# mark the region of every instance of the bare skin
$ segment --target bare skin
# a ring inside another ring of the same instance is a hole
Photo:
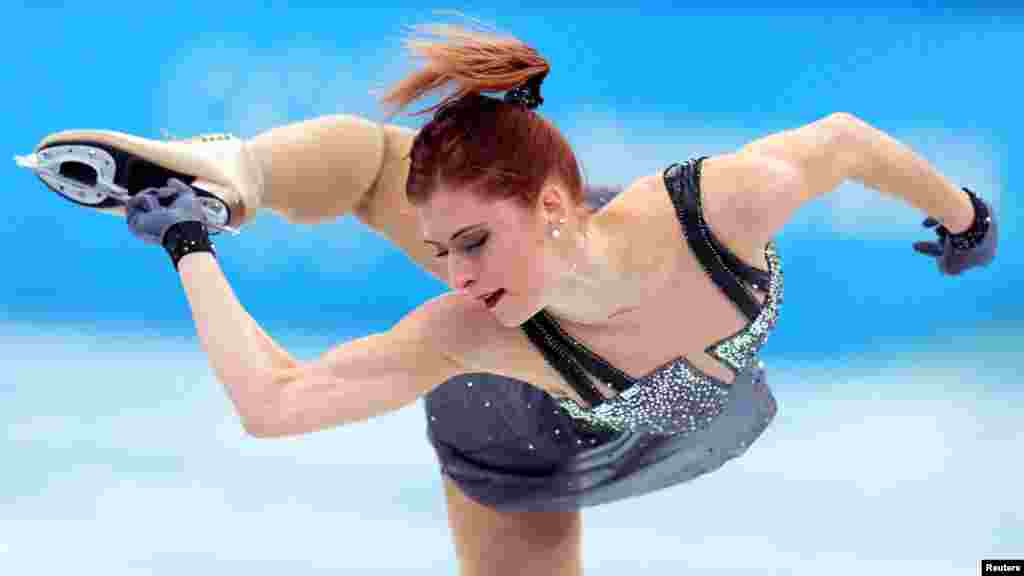
[[[445,238],[468,225],[484,223],[439,250],[449,262],[449,278],[456,291],[442,297],[457,321],[447,331],[448,349],[457,351],[459,362],[472,370],[486,371],[525,380],[557,397],[569,396],[586,405],[531,345],[519,325],[539,310],[538,293],[549,294],[546,308],[557,317],[565,330],[628,374],[638,377],[681,355],[710,373],[730,383],[732,372],[703,352],[708,345],[741,329],[747,321],[703,272],[686,243],[662,179],[652,177],[639,180],[601,211],[587,217],[587,242],[572,237],[583,232],[562,231],[556,240],[546,234],[547,221],[559,221],[566,199],[557,186],[551,186],[542,198],[555,214],[535,217],[510,201],[494,203],[441,191],[420,212],[425,238]],[[608,230],[608,221],[644,221],[647,232],[641,237],[622,236]],[[764,253],[751,251],[722,234],[722,240],[752,265],[767,268]],[[705,217],[714,230],[729,228],[717,224],[728,217],[714,200],[706,198]],[[494,309],[489,310],[477,297],[501,288],[507,292]],[[559,299],[586,302],[559,314]],[[472,252],[466,251],[486,235],[487,241]],[[685,325],[702,326],[700,331],[679,331]],[[709,158],[704,169],[714,171],[715,160]],[[605,388],[607,397],[615,393]]]
[[[582,574],[582,514],[578,512],[499,512],[475,502],[463,494],[454,482],[445,477],[444,482],[450,525],[462,575],[493,575],[530,573],[568,575]],[[663,282],[695,295],[700,294],[700,305],[694,305],[690,295],[686,307],[668,302],[676,291],[668,287],[662,290],[667,295],[633,301],[613,312],[602,330],[595,330],[584,323],[572,323],[572,333],[615,364],[635,376],[654,367],[649,358],[678,356],[679,321],[715,326],[717,334],[737,330],[745,323],[702,272],[697,275],[696,264],[686,250],[677,255],[687,273],[684,277],[678,270],[668,271]],[[503,344],[485,347],[476,361],[483,365],[495,365],[501,357],[522,356],[526,364],[535,353],[516,328],[509,329],[495,322],[486,324],[492,341]],[[583,403],[545,363],[532,363],[533,382],[551,382],[549,392],[555,396],[568,395]],[[710,373],[729,381],[732,374],[703,352],[689,355],[690,360]],[[643,184],[652,187],[650,202],[669,201],[667,191],[653,179]],[[684,244],[677,220],[662,222],[667,236]],[[748,263],[767,268],[762,252],[745,258]],[[629,283],[623,282],[622,297],[634,296],[638,292],[628,289]],[[650,357],[651,345],[669,342],[670,346],[657,346],[658,351]],[[622,343],[634,340],[648,345],[622,347]],[[607,329],[612,322],[620,329],[614,333]],[[615,392],[602,387],[605,396],[612,396]],[[679,310],[681,314],[665,314],[665,310]],[[638,281],[639,286],[650,286],[648,282]],[[563,326],[568,330],[570,324],[563,319]],[[471,282],[474,278],[462,278],[462,282]],[[631,330],[640,337],[628,336]],[[470,244],[479,238],[469,237]]]
[[[732,373],[702,352],[710,344],[739,330],[746,321],[699,267],[687,245],[659,174],[640,178],[600,212],[587,215],[556,182],[548,183],[535,207],[481,201],[465,191],[441,190],[424,206],[389,222],[390,233],[417,227],[441,259],[399,244],[423,266],[444,279],[454,290],[419,306],[389,331],[342,344],[312,362],[298,362],[283,352],[242,308],[212,256],[198,252],[184,257],[179,268],[204,349],[250,433],[263,438],[300,434],[366,419],[411,403],[437,385],[462,373],[484,371],[524,380],[556,396],[570,396],[583,403],[524,337],[517,325],[544,307],[557,317],[567,331],[626,372],[637,377],[681,355],[702,370],[731,383]],[[844,115],[834,115],[813,124],[756,141],[739,152],[706,160],[701,184],[706,222],[721,241],[749,264],[765,270],[764,245],[799,206],[852,177],[924,209],[956,231],[969,225],[971,209],[966,197],[919,158],[884,135]],[[509,565],[508,558],[533,563],[531,573],[580,574],[580,513],[501,514],[471,502],[446,482],[450,521],[463,574],[522,573],[522,565]],[[477,298],[499,288],[508,292],[493,310]],[[401,207],[401,198],[375,198],[372,202]],[[476,224],[483,227],[452,240],[457,231]],[[557,238],[549,234],[553,222],[561,227]],[[470,248],[482,239],[481,229],[489,236],[482,246]]]
[[[582,516],[580,512],[500,512],[475,502],[464,495],[450,479],[444,478],[444,487],[448,508],[449,523],[462,576],[517,576],[524,574],[544,574],[574,576],[582,575]]]
[[[588,309],[575,320],[562,319],[564,328],[630,374],[638,376],[679,355],[681,350],[690,350],[689,361],[711,374],[730,382],[732,373],[701,351],[709,342],[733,333],[746,322],[703,273],[688,249],[661,178],[647,178],[633,186],[599,213],[590,215],[590,241],[595,244],[596,228],[626,218],[643,218],[652,233],[643,237],[660,245],[676,245],[666,260],[649,257],[659,253],[657,245],[635,242],[609,246],[622,257],[620,278],[604,278],[605,288],[616,287],[608,308]],[[444,482],[450,529],[463,576],[522,574],[527,563],[531,573],[570,575],[582,574],[582,514],[578,512],[509,513],[496,511],[471,500],[447,477]],[[530,382],[556,396],[568,395],[584,403],[540,356],[517,327],[504,325],[499,314],[490,312],[465,292],[453,292],[447,300],[458,310],[450,344],[460,351],[460,364],[477,370],[509,375]],[[763,252],[749,251],[718,230],[722,212],[706,200],[705,215],[721,240],[752,265],[767,268]],[[449,277],[470,288],[481,276],[465,273],[456,243],[448,247]],[[492,224],[488,232],[497,236],[494,206],[481,203],[475,206]],[[513,222],[504,221],[508,233],[517,234],[516,207],[506,207]],[[459,223],[468,222],[476,214],[463,204]],[[703,326],[705,332],[679,331],[679,325]],[[638,205],[646,207],[641,214],[625,215],[625,211]],[[447,212],[446,198],[439,195],[438,213]],[[479,232],[464,236],[467,243],[479,241]],[[708,160],[704,170],[713,169],[713,160]],[[686,294],[686,306],[681,305],[681,294]],[[615,392],[602,389],[608,397]],[[568,243],[568,231],[561,239]],[[495,282],[511,288],[510,283]]]

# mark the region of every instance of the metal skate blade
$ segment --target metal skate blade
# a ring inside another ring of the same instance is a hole
[[[135,194],[113,182],[117,164],[112,155],[103,149],[84,145],[58,145],[35,153],[14,157],[17,166],[30,169],[54,191],[78,203],[92,206],[101,204],[109,197],[126,204]],[[228,211],[221,201],[216,198],[199,196],[207,225],[213,229],[237,235],[238,230],[227,225]]]
[[[116,166],[113,158],[106,150],[82,146],[61,146],[25,156],[15,156],[16,163],[20,166],[30,169],[52,189],[62,195],[76,202],[87,205],[100,205],[109,195],[121,201],[115,194],[108,194],[102,188],[101,182],[112,183]]]
[[[39,161],[37,155],[33,153],[28,155],[22,156],[15,155],[14,158],[17,166],[25,168],[34,169],[39,167]]]

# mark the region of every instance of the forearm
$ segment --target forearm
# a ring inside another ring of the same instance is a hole
[[[950,181],[924,159],[908,147],[890,136],[860,120],[848,117],[849,145],[857,147],[856,162],[852,163],[851,178],[883,193],[900,198],[938,220],[951,232],[957,233],[967,229],[972,223],[973,207],[967,194],[956,184]]]
[[[261,417],[261,412],[275,395],[273,381],[275,376],[298,365],[297,361],[273,341],[244,309],[228,283],[214,257],[208,253],[197,252],[184,256],[179,263],[179,274],[191,308],[199,338],[215,374],[226,390],[247,429],[253,429]]]

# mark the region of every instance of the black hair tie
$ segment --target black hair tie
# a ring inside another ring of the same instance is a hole
[[[534,109],[540,106],[544,100],[540,93],[540,86],[547,74],[546,71],[531,77],[523,84],[507,91],[504,97],[504,101],[508,103],[521,105],[528,109]]]

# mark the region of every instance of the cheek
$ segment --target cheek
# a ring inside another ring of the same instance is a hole
[[[521,259],[518,282],[524,292],[533,297],[538,297],[544,293],[548,274],[545,264],[546,260],[542,251],[538,250],[534,250],[529,253],[524,253]]]
[[[502,246],[500,250],[495,252],[491,261],[491,265],[507,289],[521,293],[535,293],[543,290],[545,274],[543,253],[528,241]]]

